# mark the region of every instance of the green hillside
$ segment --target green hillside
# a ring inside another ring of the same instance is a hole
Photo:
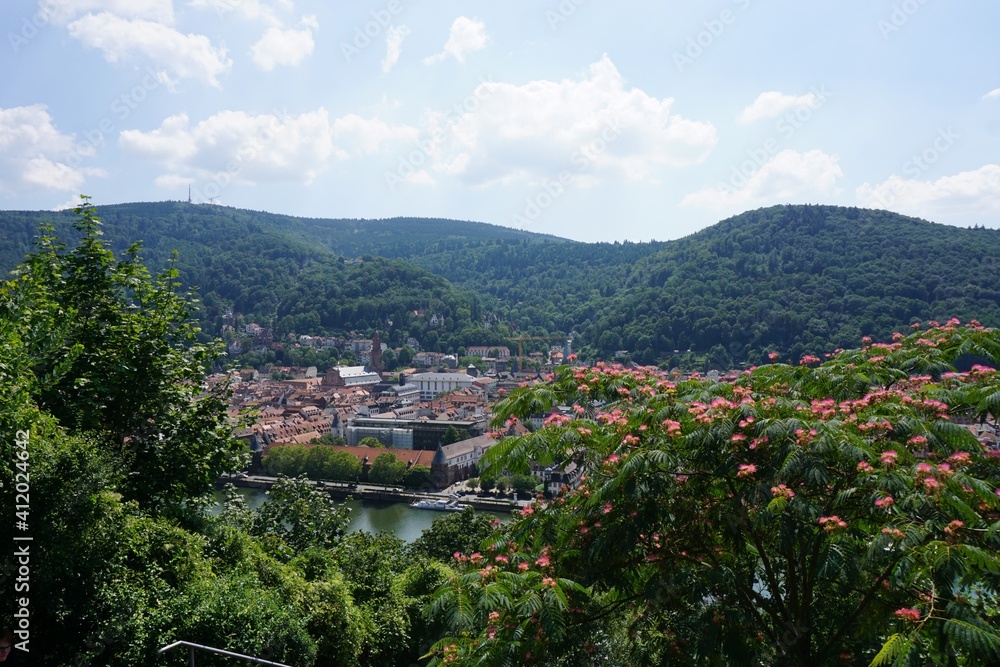
[[[575,345],[585,355],[608,358],[620,350],[640,363],[701,364],[723,367],[759,361],[772,350],[788,359],[855,345],[863,334],[883,338],[917,320],[963,318],[1000,326],[1000,231],[940,225],[888,212],[828,206],[775,206],[732,217],[687,238],[665,243],[582,243],[481,223],[431,219],[355,220],[307,219],[215,206],[165,202],[98,206],[111,246],[119,253],[136,238],[144,241],[143,257],[154,268],[165,266],[175,249],[183,281],[201,288],[209,331],[218,332],[225,307],[274,327],[277,333],[338,333],[384,329],[395,346],[413,334],[430,349],[452,350],[471,343],[498,344],[511,335],[574,335]],[[28,250],[34,230],[42,220],[52,220],[61,234],[72,215],[41,212],[0,212],[0,231],[8,241],[0,250],[0,268],[11,269]],[[442,314],[448,325],[433,332],[413,310]]]
[[[883,338],[916,320],[977,319],[991,326],[1000,325],[1000,231],[955,228],[881,211],[825,206],[778,206],[744,213],[669,245],[636,265],[624,290],[611,300],[585,334],[603,352],[620,347],[661,357],[677,349],[713,350],[720,365],[739,360],[759,361],[768,349],[796,359],[804,352],[817,354],[856,345],[863,334]]]

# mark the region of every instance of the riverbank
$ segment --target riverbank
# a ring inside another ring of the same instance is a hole
[[[424,492],[370,484],[348,484],[340,482],[309,481],[312,484],[332,497],[341,500],[351,497],[358,500],[383,503],[404,503],[409,504],[420,499],[449,499],[453,497],[444,493]],[[459,502],[470,505],[477,510],[499,513],[507,513],[524,508],[531,500],[515,500],[467,495],[462,497]],[[220,488],[228,484],[241,488],[269,490],[278,478],[260,475],[246,476],[223,477],[217,481],[216,486]]]

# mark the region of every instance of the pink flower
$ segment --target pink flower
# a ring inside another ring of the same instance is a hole
[[[912,437],[908,440],[908,444],[920,447],[926,445],[928,441],[926,437],[921,435],[917,435]]]
[[[620,457],[616,454],[612,454],[612,455],[608,457],[607,462],[608,463],[610,464],[614,464],[618,462]]]
[[[501,563],[505,564],[509,563],[509,560],[507,556],[501,554],[496,556],[494,560],[499,563]]]
[[[822,526],[825,531],[831,533],[837,530],[846,528],[847,524],[837,516],[833,516],[825,517],[820,517],[818,521],[819,525]]]
[[[887,509],[894,504],[894,500],[891,495],[879,499],[874,502],[875,506],[881,509]]]
[[[773,361],[777,360],[780,356],[781,355],[777,352],[772,352],[768,354],[768,358],[772,361]]]
[[[771,488],[771,492],[774,497],[781,497],[790,500],[795,496],[795,493],[784,484],[779,485]]]
[[[731,441],[734,443],[739,443],[745,441],[747,437],[745,434],[738,433],[731,436]]]
[[[898,453],[892,450],[888,450],[881,455],[881,461],[886,467],[891,466],[895,464],[898,457]]]
[[[541,582],[543,586],[555,588],[557,585],[554,579],[550,577],[544,577]]]
[[[857,466],[857,470],[862,473],[869,473],[873,470],[872,466],[868,463],[862,460]]]
[[[948,457],[948,461],[957,468],[971,463],[971,458],[969,453],[965,452],[958,452]]]
[[[921,618],[921,613],[919,610],[911,608],[900,608],[894,612],[894,616],[912,622],[918,622]]]
[[[474,564],[478,564],[482,559],[482,555],[479,552],[475,552],[469,556],[469,561]]]
[[[756,474],[757,470],[755,464],[740,464],[739,469],[737,473],[737,478],[749,478]]]
[[[528,570],[530,566],[527,562],[522,562],[518,564],[518,569],[520,572],[524,572]]]
[[[535,562],[536,566],[544,568],[549,566],[550,560],[548,556],[542,554]]]
[[[923,484],[926,489],[930,491],[935,491],[941,488],[941,484],[936,478],[932,477],[928,477],[923,480]]]
[[[611,502],[607,502],[604,507],[602,512],[603,514],[607,514],[611,512],[613,508],[613,506]]]
[[[946,526],[944,530],[948,535],[952,536],[956,535],[961,528],[964,527],[964,522],[957,520],[953,520]]]
[[[527,516],[533,514],[534,510],[529,506],[525,506],[527,507],[522,508],[521,513],[523,516]]]
[[[500,616],[499,612],[495,611],[491,611],[488,616],[488,618],[489,622],[493,623],[499,620]]]
[[[673,437],[681,435],[681,424],[678,422],[673,420],[667,419],[662,422],[662,424],[667,430],[667,435]]]

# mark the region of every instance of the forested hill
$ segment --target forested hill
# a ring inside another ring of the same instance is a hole
[[[695,357],[719,368],[760,361],[771,350],[787,359],[855,346],[862,335],[884,338],[918,320],[964,318],[1000,327],[1000,231],[984,229],[960,229],[881,211],[825,206],[779,206],[743,213],[681,240],[661,243],[586,244],[482,223],[406,218],[379,221],[306,219],[214,206],[166,202],[97,206],[116,252],[139,238],[145,242],[144,256],[151,267],[161,267],[175,248],[179,251],[178,267],[190,283],[201,287],[210,321],[229,305],[244,314],[269,320],[278,332],[321,333],[373,329],[392,319],[391,342],[398,343],[403,334],[415,334],[427,348],[499,343],[509,334],[561,335],[576,331],[575,346],[583,352],[607,358],[622,350],[642,363],[690,364]],[[64,228],[72,216],[42,212],[0,212],[0,268],[11,269],[26,253],[39,222],[49,220]],[[432,332],[406,314],[415,309],[439,311],[449,320],[445,328]]]
[[[825,206],[777,206],[741,214],[679,241],[636,263],[625,289],[612,299],[587,331],[601,349],[623,348],[662,357],[672,349],[711,350],[719,366],[738,360],[759,361],[765,351],[774,350],[796,360],[804,352],[818,354],[839,347],[855,347],[863,334],[883,338],[917,320],[971,318],[1000,327],[1000,231],[989,229],[960,229],[881,211]]]
[[[352,332],[369,335],[376,329],[389,332],[392,344],[401,345],[410,336],[444,347],[464,345],[466,339],[484,339],[483,315],[478,296],[411,262],[359,252],[360,256],[335,252],[328,244],[357,251],[367,248],[388,256],[387,244],[422,246],[449,238],[473,239],[516,236],[520,233],[503,228],[452,221],[410,220],[391,224],[375,221],[309,221],[314,227],[326,222],[323,240],[309,234],[301,219],[216,206],[164,202],[97,206],[106,240],[119,257],[132,242],[142,240],[141,259],[155,272],[163,269],[177,250],[176,266],[186,287],[197,287],[205,307],[201,313],[210,333],[219,333],[227,307],[244,316],[244,321],[270,325],[279,337],[289,332],[336,335]],[[76,216],[71,212],[0,212],[0,233],[6,241],[0,248],[3,271],[14,268],[28,252],[42,222],[51,223],[60,239],[70,243],[76,235],[71,225]],[[431,332],[427,320],[433,313],[446,319],[447,328]],[[385,226],[396,229],[392,234],[378,232]]]
[[[176,248],[208,246],[230,249],[240,245],[242,238],[253,244],[263,237],[269,241],[282,238],[285,244],[297,242],[312,251],[322,248],[336,255],[351,257],[374,255],[390,258],[407,258],[423,256],[431,252],[453,251],[466,245],[496,241],[530,243],[566,243],[565,239],[484,223],[425,218],[399,218],[380,220],[304,218],[221,206],[169,201],[105,205],[95,201],[107,236],[116,247],[142,239],[151,262],[156,262]],[[61,236],[67,232],[74,217],[71,211],[0,211],[0,228],[6,241],[0,249],[0,267],[6,270],[20,261],[29,249],[40,222],[52,222]]]

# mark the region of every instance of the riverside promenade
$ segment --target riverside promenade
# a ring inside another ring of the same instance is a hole
[[[450,499],[455,496],[443,492],[417,490],[366,483],[350,484],[343,482],[315,481],[309,480],[317,489],[324,491],[334,498],[343,499],[350,497],[358,500],[391,503],[404,503],[409,504],[420,499]],[[530,499],[520,499],[516,501],[504,498],[481,497],[473,495],[463,495],[460,499],[461,503],[467,504],[478,510],[505,513],[520,509],[530,503]],[[216,483],[217,488],[232,483],[235,487],[269,490],[277,480],[276,477],[258,475],[238,476],[222,476]]]

